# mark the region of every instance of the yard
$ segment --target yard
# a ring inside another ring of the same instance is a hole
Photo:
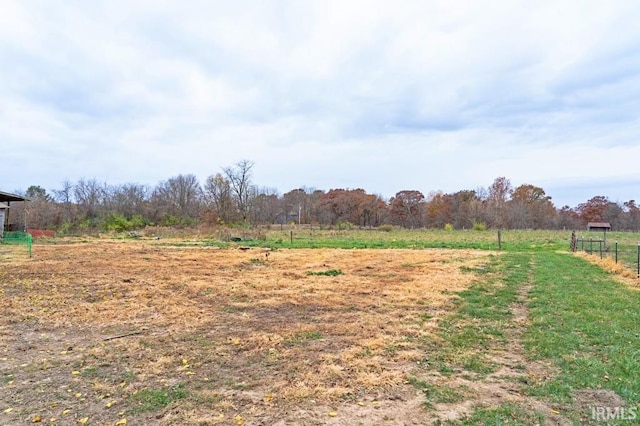
[[[566,378],[565,353],[544,353],[545,345],[564,346],[542,340],[549,325],[537,326],[546,316],[536,304],[553,290],[544,290],[553,280],[536,278],[551,271],[543,264],[560,259],[559,271],[572,261],[620,291],[621,299],[637,296],[637,291],[616,281],[600,269],[572,255],[538,251],[505,253],[460,249],[268,249],[238,245],[223,247],[184,244],[173,240],[115,240],[95,238],[35,245],[31,260],[20,246],[0,246],[0,424],[133,425],[414,424],[491,422],[503,417],[521,424],[565,424],[588,421],[593,406],[638,403],[638,387],[632,377],[614,376],[614,368],[605,367],[606,375],[574,384]],[[628,369],[636,366],[637,335],[631,330],[618,330],[622,339],[636,339],[625,346],[630,350]],[[625,328],[637,326],[639,309],[630,303],[631,321]],[[602,363],[615,363],[612,356],[602,355]],[[610,327],[621,327],[612,317]]]

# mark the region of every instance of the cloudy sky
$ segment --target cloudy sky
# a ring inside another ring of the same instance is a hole
[[[315,189],[360,188],[387,198],[404,189],[451,192],[489,186],[496,177],[505,176],[516,186],[527,182],[544,188],[558,206],[579,204],[598,194],[615,201],[640,200],[640,2],[636,0],[441,1],[365,0],[232,1],[92,0],[0,0],[0,190],[12,192],[35,184],[50,190],[83,178],[118,184],[132,182],[152,185],[179,174],[194,174],[201,180],[244,159],[254,162],[253,183],[285,192],[302,186]]]

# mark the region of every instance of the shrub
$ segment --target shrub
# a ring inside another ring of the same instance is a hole
[[[452,231],[454,229],[452,224],[448,223],[444,225],[444,230],[447,231]]]
[[[473,225],[473,230],[478,231],[484,231],[488,228],[487,227],[486,223],[482,222],[474,222]]]
[[[353,228],[353,224],[347,221],[339,221],[337,224],[338,229],[341,230],[350,230]]]
[[[393,226],[388,224],[384,224],[377,227],[377,230],[384,232],[389,232],[393,231]]]
[[[104,223],[103,226],[105,230],[110,231],[122,232],[131,229],[131,224],[122,214],[118,213],[112,213],[104,219]]]

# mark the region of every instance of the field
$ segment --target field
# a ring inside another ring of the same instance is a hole
[[[273,231],[264,237],[235,243],[217,243],[212,235],[189,239],[169,237],[60,239],[34,245],[33,259],[19,246],[0,246],[0,424],[126,425],[421,424],[594,424],[597,407],[636,407],[640,402],[640,386],[633,373],[640,368],[636,280],[611,274],[583,257],[566,253],[567,234],[503,234],[503,252],[490,247],[498,241],[492,233],[431,233],[436,236],[385,234],[377,239],[354,233],[312,235],[305,241],[289,231]]]

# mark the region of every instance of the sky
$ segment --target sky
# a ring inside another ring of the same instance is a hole
[[[318,189],[359,188],[388,199],[403,190],[455,192],[489,186],[496,177],[506,176],[514,187],[527,183],[542,187],[557,206],[574,206],[600,194],[618,202],[640,199],[640,5],[637,0],[440,1],[316,0],[278,1],[154,0],[0,0],[0,191],[15,192],[36,184],[52,192],[68,180],[93,179],[113,185],[136,183],[153,186],[178,174],[193,174],[201,181],[243,160],[254,162],[252,183],[284,193],[300,187]]]

